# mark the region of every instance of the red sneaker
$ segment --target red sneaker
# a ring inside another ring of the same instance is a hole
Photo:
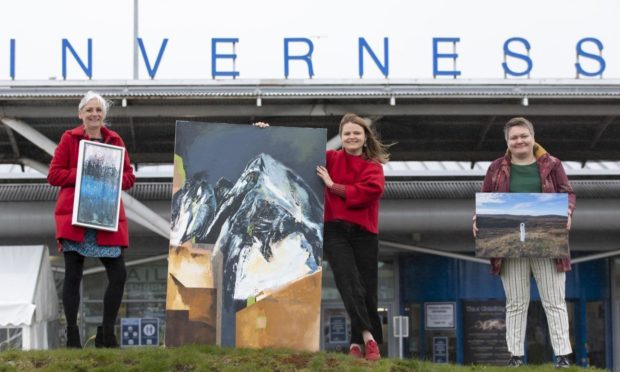
[[[381,358],[379,348],[375,340],[369,340],[365,345],[365,359],[369,361],[375,361],[380,359]]]
[[[362,354],[360,346],[356,345],[352,345],[350,348],[348,355],[355,358],[362,358]]]

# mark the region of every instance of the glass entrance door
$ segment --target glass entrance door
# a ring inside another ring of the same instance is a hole
[[[321,338],[321,350],[327,351],[347,353],[349,349],[351,337],[351,333],[350,320],[342,303],[334,303],[328,304],[324,303],[322,307],[321,327],[322,331]],[[380,303],[378,309],[382,325],[383,341],[379,346],[382,356],[391,356],[398,355],[393,338],[392,325],[393,308],[391,304]]]

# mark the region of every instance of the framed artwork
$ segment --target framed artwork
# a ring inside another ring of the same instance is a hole
[[[322,272],[323,185],[316,173],[316,166],[325,163],[326,129],[274,127],[262,129],[253,126],[217,123],[177,122],[176,130],[167,298],[166,309],[166,346],[176,346],[188,343],[214,343],[225,346],[258,348],[281,347],[313,351],[318,350],[320,335],[320,296]]]
[[[92,141],[84,140],[80,142],[78,160],[72,223],[74,225],[109,231],[117,231],[120,207],[122,178],[125,148]]]
[[[476,193],[476,222],[478,230],[475,251],[477,257],[526,257],[559,258],[569,257],[568,234],[566,227],[568,219],[568,194],[564,193]]]

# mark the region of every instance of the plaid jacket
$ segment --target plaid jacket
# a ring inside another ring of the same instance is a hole
[[[560,160],[548,154],[542,146],[534,144],[534,153],[538,166],[540,174],[542,193],[568,193],[568,212],[572,217],[575,206],[576,198],[574,193]],[[490,165],[485,176],[481,192],[509,192],[510,184],[511,155],[508,150],[505,156],[497,159]],[[561,259],[555,259],[556,265],[557,272],[566,272],[571,270],[571,265],[570,258],[563,258]],[[491,273],[495,275],[499,275],[501,268],[502,258],[491,258]]]

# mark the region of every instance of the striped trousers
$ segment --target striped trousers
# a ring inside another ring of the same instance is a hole
[[[566,276],[564,272],[557,272],[553,259],[545,258],[507,258],[502,261],[501,277],[506,296],[506,339],[509,353],[515,356],[523,356],[526,331],[527,316],[530,299],[530,278],[533,273],[538,288],[547,320],[552,347],[556,356],[571,354],[572,350],[570,345],[568,316],[565,298],[565,280]]]

